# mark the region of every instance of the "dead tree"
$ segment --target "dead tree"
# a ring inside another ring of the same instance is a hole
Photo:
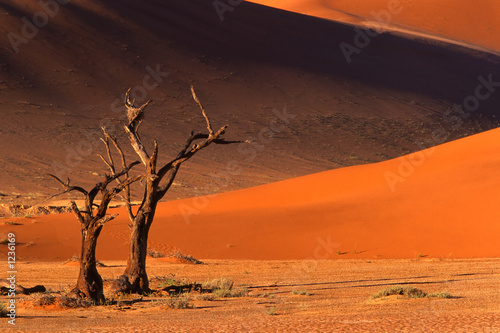
[[[188,160],[201,150],[213,143],[218,144],[225,144],[236,143],[241,141],[227,141],[221,138],[228,126],[224,126],[214,131],[206,112],[196,95],[193,87],[191,86],[192,99],[197,103],[206,122],[208,133],[192,132],[183,147],[171,161],[161,167],[157,167],[158,144],[155,139],[152,154],[148,153],[141,140],[138,130],[144,118],[144,111],[151,101],[147,102],[138,108],[130,98],[130,90],[126,93],[125,104],[127,111],[128,123],[125,127],[126,133],[135,152],[139,157],[145,168],[145,189],[141,203],[134,215],[129,200],[127,205],[131,223],[130,244],[127,265],[123,275],[115,283],[115,290],[124,292],[145,293],[149,292],[149,283],[146,268],[146,262],[148,235],[154,217],[158,202],[162,199],[170,188],[182,163]],[[121,163],[125,166],[125,159]]]
[[[53,175],[49,175],[61,184],[65,191],[55,195],[55,196],[74,191],[81,193],[84,197],[84,205],[83,210],[79,209],[75,201],[71,201],[71,208],[80,223],[80,227],[82,240],[81,244],[80,267],[78,279],[75,287],[71,290],[70,295],[74,297],[90,299],[96,303],[100,303],[104,301],[103,288],[103,281],[96,268],[96,251],[97,241],[104,224],[116,218],[119,214],[107,215],[107,210],[111,200],[123,190],[130,186],[134,182],[142,178],[142,176],[128,177],[128,173],[133,166],[141,163],[137,161],[127,166],[119,172],[112,175],[106,175],[104,180],[96,184],[90,191],[78,186],[72,186],[69,179],[65,182]],[[125,175],[127,179],[120,180],[118,185],[112,189],[108,189],[108,185],[115,180],[118,180]],[[93,203],[99,194],[101,200],[99,204]],[[108,166],[114,163],[110,156],[110,160],[106,162]],[[111,156],[109,152],[109,145],[108,147],[108,155]]]

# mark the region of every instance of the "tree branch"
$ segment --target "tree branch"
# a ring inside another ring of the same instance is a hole
[[[115,214],[111,215],[107,215],[100,219],[95,222],[95,225],[98,226],[102,226],[106,223],[116,218],[119,214]]]
[[[124,169],[127,167],[125,155],[121,147],[118,143],[116,136],[112,136],[108,134],[105,127],[102,127],[103,132],[105,139],[102,139],[106,146],[110,160],[112,161],[109,146],[109,140],[112,142],[115,148],[118,152],[120,156],[121,160],[122,168]],[[131,203],[131,195],[130,186],[125,186],[125,196],[120,195],[124,200],[127,211],[129,217],[132,221],[135,217],[132,210]],[[113,162],[113,167],[111,168],[112,174],[115,174],[115,168]],[[118,184],[122,184],[122,182],[118,177],[116,180]],[[129,175],[128,172],[125,174],[128,179]]]
[[[190,86],[191,90],[192,96],[195,101],[199,106],[202,112],[202,114],[205,119],[207,124],[207,128],[209,132],[209,135],[213,135],[214,133],[209,119],[205,110],[203,106],[199,100],[194,90],[194,89],[193,85]]]

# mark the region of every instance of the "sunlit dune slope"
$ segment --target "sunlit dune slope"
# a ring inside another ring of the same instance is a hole
[[[500,190],[500,177],[498,171],[500,164],[500,130],[496,129],[397,159],[375,164],[345,168],[311,175],[220,195],[168,202],[160,205],[150,235],[150,248],[165,252],[178,249],[199,258],[270,259],[334,258],[416,258],[422,256],[443,258],[498,257],[500,253],[497,244],[500,233],[500,212],[496,209]],[[79,241],[77,223],[72,215],[36,217],[37,224],[25,219],[22,226],[3,226],[1,231],[14,230],[22,243],[34,242],[31,247],[19,246],[19,256],[45,259],[64,258],[78,252]],[[98,246],[98,259],[126,258],[127,220],[125,211],[119,209],[120,217],[105,227]]]
[[[282,9],[319,17],[357,25],[368,25],[377,22],[388,23],[395,30],[402,29],[432,35],[489,49],[500,52],[500,40],[496,34],[500,29],[500,3],[496,1],[484,0],[475,1],[457,0],[422,1],[418,0],[294,0],[252,0],[252,2]]]

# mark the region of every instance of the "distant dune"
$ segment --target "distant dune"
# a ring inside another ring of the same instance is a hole
[[[434,38],[443,38],[460,43],[464,43],[490,50],[500,53],[500,40],[496,34],[500,29],[500,2],[485,0],[474,1],[458,0],[421,1],[409,0],[291,0],[252,0],[251,2],[323,18],[359,25],[369,25],[375,23],[387,23],[389,30],[401,30],[434,36]]]
[[[215,125],[228,124],[227,138],[254,140],[250,147],[210,147],[183,168],[167,200],[240,189],[336,168],[383,161],[498,126],[500,94],[492,93],[457,127],[448,120],[460,117],[455,110],[451,116],[450,109],[475,93],[480,76],[500,81],[499,57],[490,54],[433,40],[384,33],[364,41],[349,63],[339,46],[343,43],[356,46],[357,32],[349,25],[244,2],[219,15],[211,0],[174,1],[144,0],[124,0],[108,2],[75,0],[63,5],[52,15],[37,2],[0,0],[0,140],[0,202],[29,202],[45,205],[44,199],[60,189],[45,174],[49,172],[71,177],[74,183],[91,186],[106,169],[96,154],[104,151],[98,139],[100,126],[104,124],[122,134],[123,115],[119,107],[123,93],[132,86],[139,100],[154,99],[142,129],[145,144],[151,145],[154,137],[160,142],[160,160],[167,161],[192,130],[204,128],[203,120],[189,93],[189,85],[194,84]],[[221,180],[228,163],[239,162],[241,173]],[[485,21],[477,25],[464,20],[460,26],[494,29],[494,22]],[[475,2],[471,14],[481,11],[484,18],[496,12]],[[44,15],[49,19],[30,33],[29,24]],[[436,141],[431,133],[441,127],[447,133]],[[447,15],[446,20],[452,23],[464,16]],[[333,6],[332,2],[322,2],[321,7]],[[279,131],[268,131],[274,122]],[[401,17],[412,18],[408,9]],[[434,22],[431,16],[421,22]],[[370,7],[356,6],[359,11]],[[130,148],[126,153],[134,159]],[[453,5],[450,10],[462,7]]]
[[[166,253],[178,249],[199,258],[263,259],[345,258],[416,258],[423,257],[446,258],[499,257],[500,253],[497,243],[500,233],[500,214],[497,203],[500,192],[500,146],[500,130],[493,130],[396,159],[374,164],[344,168],[229,193],[170,202],[161,204],[151,230],[149,248]],[[2,230],[15,230],[21,243],[35,245],[19,247],[19,257],[45,260],[66,259],[78,252],[79,242],[77,222],[70,213],[56,216],[36,217],[36,223],[30,219],[21,219],[22,226],[1,226]],[[125,259],[128,222],[124,209],[117,209],[121,216],[106,226],[99,242],[98,259]]]

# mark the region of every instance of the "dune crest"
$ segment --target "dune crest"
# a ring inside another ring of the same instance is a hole
[[[495,33],[500,30],[500,3],[486,0],[472,2],[461,0],[424,1],[402,0],[371,0],[367,1],[359,0],[295,0],[291,1],[279,0],[252,0],[251,2],[304,14],[357,25],[368,25],[374,22],[386,20],[384,11],[388,11],[391,6],[401,7],[401,11],[396,15],[390,15],[390,23],[392,30],[403,31],[420,35],[424,34],[428,37],[457,42],[462,45],[467,44],[473,46],[500,52],[500,41]]]

